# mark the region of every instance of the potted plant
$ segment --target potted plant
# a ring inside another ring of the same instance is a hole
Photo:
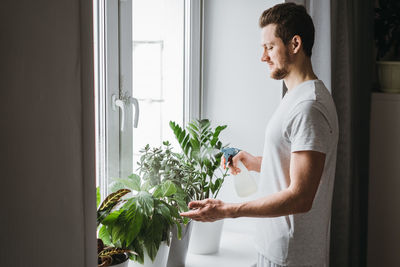
[[[142,187],[140,176],[135,175],[131,175],[131,185],[136,192],[126,198],[111,212],[100,221],[102,225],[99,232],[99,236],[105,243],[131,251],[136,252],[130,254],[129,258],[135,262],[130,262],[130,266],[148,266],[161,267],[166,266],[167,259],[170,241],[171,227],[179,223],[180,216],[177,208],[167,203],[163,199],[171,196],[176,192],[176,188],[172,182],[168,181],[160,183],[151,194]],[[128,189],[121,189],[130,192],[132,191]]]
[[[183,212],[188,210],[187,204],[193,199],[195,193],[198,189],[195,183],[192,169],[182,160],[182,156],[178,153],[173,152],[171,144],[166,140],[161,147],[151,148],[147,145],[139,152],[141,153],[138,170],[146,184],[150,187],[156,186],[163,181],[171,181],[175,186],[177,190],[171,198],[164,199],[170,204],[178,208],[179,212]],[[172,236],[167,265],[169,267],[184,266],[187,254],[192,226],[191,220],[187,218],[181,218],[180,223],[181,229],[174,226],[172,230]],[[182,235],[179,235],[179,231],[181,231]]]
[[[216,198],[223,183],[226,176],[228,176],[227,170],[223,171],[220,167],[223,145],[219,138],[220,133],[228,126],[218,126],[213,130],[209,120],[204,119],[202,120],[194,120],[187,125],[185,130],[174,122],[170,121],[170,126],[173,131],[176,138],[182,149],[182,161],[193,171],[193,181],[198,186],[193,195],[193,200],[200,200],[208,198]],[[194,222],[189,249],[190,252],[200,254],[209,254],[218,252],[223,223],[223,219],[212,223],[208,223]]]
[[[400,93],[400,17],[400,2],[397,0],[381,0],[378,2],[379,6],[375,9],[374,32],[375,42],[377,50],[376,60],[377,58],[377,69],[380,88],[383,92],[394,93]]]
[[[164,184],[168,181],[173,183],[176,190],[173,194],[166,197],[162,200],[177,208],[179,212],[187,211],[189,201],[194,198],[194,193],[199,190],[194,182],[193,176],[193,172],[187,164],[182,160],[182,156],[178,153],[174,153],[169,142],[165,141],[161,147],[150,148],[147,144],[140,152],[140,159],[138,163],[138,172],[143,181],[142,188],[151,191],[161,190],[160,185]],[[172,229],[172,235],[167,266],[173,267],[178,266],[183,266],[185,262],[190,238],[191,227],[192,223],[186,218],[179,219],[181,230],[175,225]],[[132,178],[136,175],[134,174],[126,178],[119,178],[115,179],[114,189],[125,188],[133,189],[133,183]]]
[[[111,246],[105,246],[103,241],[99,238],[97,239],[98,267],[114,266],[115,267],[128,267],[128,260],[130,255],[135,253],[130,250]],[[111,194],[100,205],[100,195],[99,188],[97,188],[97,226],[109,215],[111,211],[117,204],[121,202],[121,198],[125,195],[131,191],[125,190],[123,189]]]

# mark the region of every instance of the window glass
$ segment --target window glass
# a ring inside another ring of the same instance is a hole
[[[140,107],[140,124],[133,132],[133,158],[134,166],[138,159],[138,151],[148,144],[152,146],[160,146],[165,139],[173,143],[174,147],[178,148],[169,126],[169,121],[172,120],[182,124],[183,120],[183,88],[184,66],[184,0],[133,0],[132,9],[132,60],[133,64],[132,73],[133,84],[132,95],[138,99]]]

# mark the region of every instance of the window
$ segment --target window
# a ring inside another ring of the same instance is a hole
[[[201,1],[176,0],[96,0],[94,5],[95,9],[95,53],[96,77],[97,183],[101,189],[103,199],[109,192],[109,187],[113,177],[125,177],[136,171],[139,151],[147,144],[151,146],[160,146],[164,140],[169,140],[177,150],[178,145],[168,124],[172,120],[182,125],[191,118],[196,118],[200,116],[201,40]]]

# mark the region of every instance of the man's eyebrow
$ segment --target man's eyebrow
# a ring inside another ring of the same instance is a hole
[[[263,47],[269,45],[274,45],[274,43],[272,42],[265,42],[267,43],[262,43],[261,46]]]

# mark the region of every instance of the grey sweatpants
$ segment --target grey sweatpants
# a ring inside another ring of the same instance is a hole
[[[258,257],[257,264],[252,266],[253,267],[286,267],[278,264],[276,264],[270,261],[261,254],[259,252]],[[310,266],[297,266],[300,267],[312,267]]]

